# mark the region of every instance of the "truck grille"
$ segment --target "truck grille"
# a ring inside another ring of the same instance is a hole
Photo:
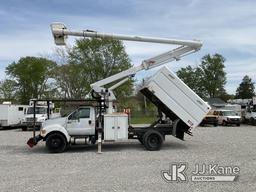
[[[26,122],[34,122],[34,118],[32,117],[28,118],[26,118]],[[37,121],[37,118],[35,118],[35,121]]]
[[[207,117],[204,119],[208,120],[212,120],[213,121],[218,119],[215,117]]]
[[[237,118],[230,118],[229,120],[232,122],[239,122],[241,120]]]

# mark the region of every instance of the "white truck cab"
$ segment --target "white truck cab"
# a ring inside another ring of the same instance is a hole
[[[44,122],[40,130],[40,137],[46,141],[46,145],[49,151],[54,152],[58,152],[59,148],[54,147],[61,145],[64,138],[66,144],[75,144],[77,138],[82,138],[89,139],[90,143],[95,144],[96,140],[95,139],[97,134],[96,131],[96,118],[95,107],[89,106],[82,106],[77,109],[69,114],[65,117],[50,119]],[[104,115],[105,129],[104,133],[105,133],[104,139],[105,141],[109,140],[114,141],[112,140],[128,139],[128,115],[123,113],[118,113],[110,115]],[[55,142],[56,146],[53,143]]]
[[[247,106],[245,113],[244,119],[246,123],[247,122],[253,125],[255,125],[256,123],[256,105],[252,105],[254,106]]]
[[[219,110],[215,110],[213,114],[217,116],[218,118],[218,124],[225,126],[229,124],[237,124],[235,125],[240,126],[241,120],[241,116],[238,115],[238,113],[232,110],[218,109]]]
[[[33,127],[34,123],[34,112],[35,114],[35,125],[39,130],[43,122],[45,122],[48,118],[48,107],[46,102],[37,102],[34,111],[33,100],[30,100],[29,105],[25,113],[25,117],[21,120],[21,126],[23,131],[26,131],[29,127]],[[54,105],[53,103],[49,103],[49,118],[58,117],[60,116],[60,112],[56,113],[54,113]]]
[[[95,130],[95,108],[91,106],[85,106],[81,107],[69,114],[65,117],[61,117],[47,120],[43,123],[41,128],[40,131],[40,135],[46,140],[48,136],[54,132],[57,132],[62,134],[67,142],[68,143],[72,143],[71,138],[81,138],[79,137],[94,139],[90,136],[95,136],[96,131]],[[50,151],[55,150],[53,149],[52,148],[51,143],[47,142],[47,146]]]

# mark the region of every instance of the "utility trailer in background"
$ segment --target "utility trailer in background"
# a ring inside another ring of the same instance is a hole
[[[28,107],[28,105],[18,105],[12,104],[8,102],[9,103],[4,104],[0,104],[0,127],[6,128],[7,127],[19,127],[21,126],[21,122],[24,117],[25,117],[26,111]]]

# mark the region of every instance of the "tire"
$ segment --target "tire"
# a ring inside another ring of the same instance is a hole
[[[143,137],[138,137],[138,141],[143,145]]]
[[[144,134],[143,139],[143,143],[146,149],[150,151],[155,151],[160,150],[161,147],[164,139],[162,134],[158,131],[152,129],[150,130],[149,130]]]
[[[27,131],[29,129],[26,127],[22,127],[22,131]]]
[[[92,136],[90,139],[92,145],[96,144],[96,140],[97,141],[95,137],[96,136]]]
[[[223,121],[222,124],[223,126],[227,126],[227,125],[226,121]]]
[[[240,123],[237,123],[239,124],[235,124],[238,126],[240,126]]]
[[[215,122],[214,127],[217,127],[219,125],[216,123]]]
[[[65,137],[62,134],[58,133],[54,133],[50,135],[49,135],[46,140],[46,146],[49,152],[54,153],[59,153],[64,152],[67,146],[67,142]]]
[[[254,125],[254,118],[250,118],[249,123],[249,124]]]

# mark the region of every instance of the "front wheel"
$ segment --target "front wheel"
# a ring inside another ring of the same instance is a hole
[[[138,141],[142,144],[143,144],[143,137],[138,137]]]
[[[162,134],[159,132],[155,130],[149,130],[144,134],[143,139],[143,143],[146,149],[150,151],[155,151],[160,149],[162,145],[164,139]]]
[[[49,152],[54,153],[59,153],[63,152],[66,148],[67,144],[67,142],[65,138],[62,134],[58,133],[54,133],[50,135],[49,135],[46,140],[46,146]]]

